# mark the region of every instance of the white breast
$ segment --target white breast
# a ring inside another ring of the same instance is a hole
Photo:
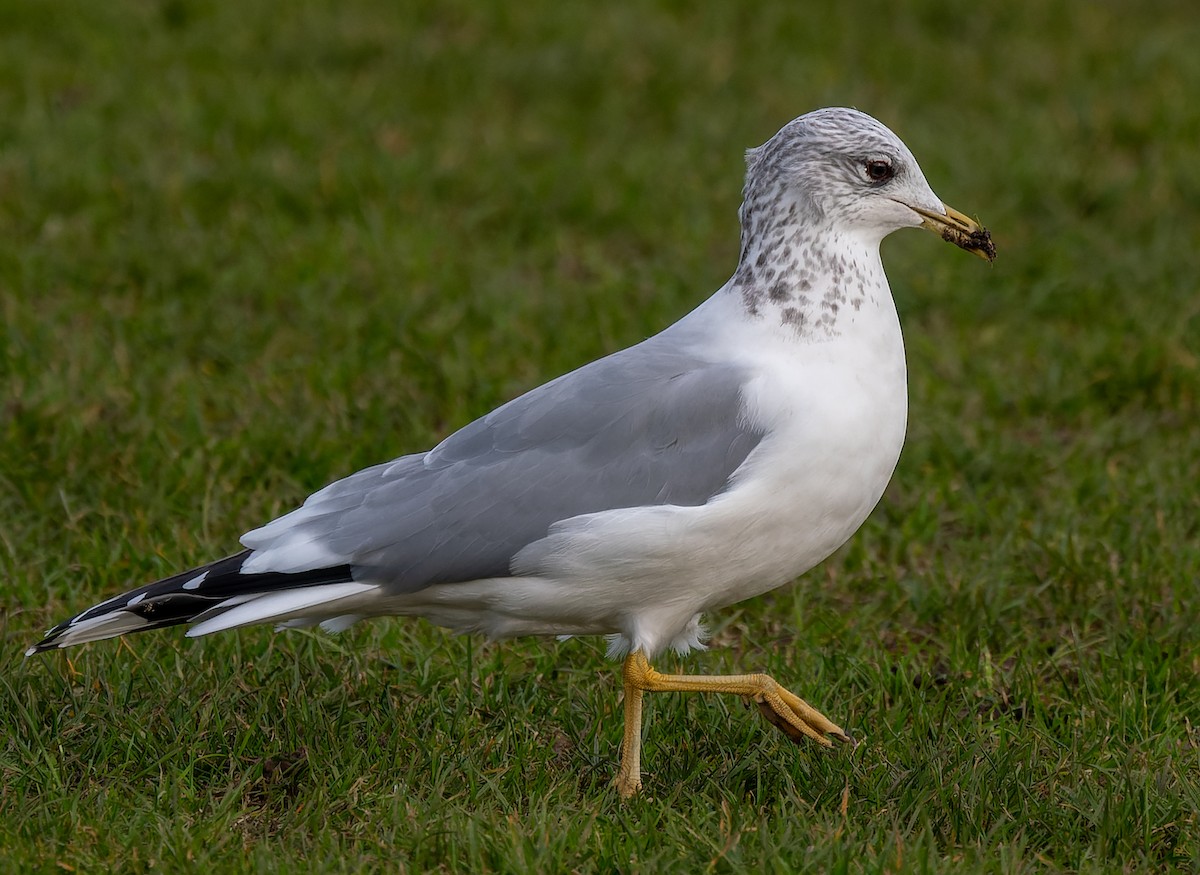
[[[704,610],[739,601],[787,582],[825,559],[856,531],[879,500],[895,468],[902,447],[907,419],[906,369],[901,331],[895,308],[877,253],[871,253],[863,273],[869,280],[861,307],[841,307],[832,320],[805,338],[767,309],[757,320],[736,322],[738,330],[722,329],[728,355],[748,365],[756,375],[745,388],[748,414],[768,434],[735,476],[735,486],[709,503],[699,538],[723,545],[710,556],[711,589]],[[738,530],[738,539],[720,534]]]

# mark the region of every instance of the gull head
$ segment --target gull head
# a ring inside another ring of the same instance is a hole
[[[962,248],[991,262],[996,253],[989,232],[973,219],[945,205],[931,189],[911,151],[891,130],[867,114],[848,108],[829,108],[813,111],[788,123],[764,145],[747,151],[747,172],[742,209],[743,257],[755,242],[770,245],[770,238],[786,236],[786,227],[804,227],[817,232],[858,236],[875,245],[893,231],[906,227],[923,227]]]

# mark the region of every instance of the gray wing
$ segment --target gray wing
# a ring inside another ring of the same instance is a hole
[[[277,535],[265,544],[243,539],[251,548],[275,547],[280,537],[318,544],[354,565],[356,577],[390,581],[397,592],[411,592],[431,584],[509,575],[511,558],[526,545],[545,536],[553,523],[577,515],[619,508],[653,505],[702,505],[719,492],[763,436],[745,421],[741,389],[746,374],[735,366],[706,362],[653,339],[603,358],[531,391],[456,432],[431,451],[363,470],[314,494],[300,510],[259,531]]]

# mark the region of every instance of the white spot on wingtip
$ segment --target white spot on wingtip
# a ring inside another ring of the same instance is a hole
[[[209,572],[206,570],[182,585],[182,590],[193,590],[198,589],[203,582],[207,577]]]
[[[130,599],[126,604],[127,608],[135,606],[145,599],[147,593],[142,593]]]
[[[36,654],[37,650],[36,646],[31,646],[25,651],[24,656],[27,658],[32,656]]]

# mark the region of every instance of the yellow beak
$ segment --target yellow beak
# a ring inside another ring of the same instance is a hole
[[[909,204],[905,204],[924,219],[921,226],[938,234],[944,240],[952,243],[990,262],[996,258],[996,248],[987,229],[966,215],[946,205],[944,215]]]

